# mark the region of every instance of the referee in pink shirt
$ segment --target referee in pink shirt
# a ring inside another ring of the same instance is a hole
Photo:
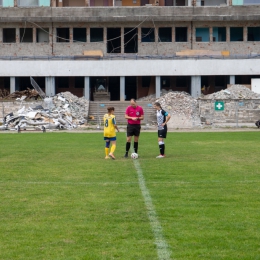
[[[127,120],[127,134],[126,147],[125,158],[128,158],[128,153],[130,149],[131,144],[132,136],[134,136],[134,149],[135,153],[138,153],[138,143],[141,127],[141,122],[144,118],[144,114],[142,106],[138,106],[135,99],[131,99],[130,102],[130,106],[126,107],[125,117]]]

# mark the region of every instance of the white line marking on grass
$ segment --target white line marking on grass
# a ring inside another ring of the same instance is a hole
[[[145,180],[139,163],[138,160],[133,160],[136,171],[137,171],[139,184],[145,203],[149,220],[154,234],[155,239],[155,243],[157,247],[157,253],[160,260],[166,260],[170,259],[171,252],[169,250],[167,242],[164,239],[163,235],[163,231],[152,202],[152,199],[149,193],[149,191],[146,187]]]

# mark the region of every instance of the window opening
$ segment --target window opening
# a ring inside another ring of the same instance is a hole
[[[86,28],[73,28],[73,42],[86,42],[87,38],[86,33]]]
[[[209,42],[209,28],[196,28],[196,42]]]
[[[141,28],[141,42],[155,42],[155,37],[154,28]]]
[[[90,28],[90,42],[103,42],[103,28]]]
[[[226,27],[213,27],[213,41],[216,42],[225,42],[226,40]]]
[[[16,29],[14,28],[4,28],[3,31],[3,42],[6,43],[15,43],[16,41]]]
[[[49,28],[42,28],[44,29],[37,28],[36,31],[36,42],[44,42],[48,43],[49,41]]]
[[[69,28],[57,28],[56,32],[57,32],[56,42],[69,42]]]
[[[26,43],[33,42],[33,32],[32,28],[20,28],[20,42],[22,43]]]
[[[231,43],[233,41],[243,41],[243,27],[230,27],[230,39]]]
[[[121,28],[107,28],[107,53],[121,53]]]
[[[248,27],[247,30],[247,41],[260,41],[260,27]]]
[[[170,27],[167,27],[163,28],[159,28],[159,42],[172,42],[172,28]]]
[[[124,53],[137,53],[138,51],[138,32],[137,28],[133,29],[134,28],[124,28]]]
[[[28,7],[39,6],[38,0],[18,0],[17,3],[18,6],[24,7]]]
[[[176,27],[175,30],[175,41],[178,42],[187,42],[187,27]]]

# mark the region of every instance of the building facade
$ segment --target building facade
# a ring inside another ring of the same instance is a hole
[[[0,0],[0,79],[0,90],[7,90],[11,93],[17,90],[31,88],[30,77],[33,77],[47,95],[52,96],[59,92],[69,91],[78,96],[83,96],[93,101],[94,93],[100,84],[104,85],[109,92],[111,100],[128,100],[154,94],[159,98],[161,89],[179,91],[186,91],[195,97],[200,96],[202,92],[207,94],[226,88],[228,84],[242,84],[251,85],[251,78],[260,78],[260,2],[255,0],[231,1],[222,0],[200,1],[187,0],[183,1],[172,0],[154,3],[138,1],[108,1],[64,0],[60,1],[40,0]]]

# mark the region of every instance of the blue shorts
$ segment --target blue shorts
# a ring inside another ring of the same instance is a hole
[[[104,137],[104,140],[112,141],[116,141],[116,137]]]

